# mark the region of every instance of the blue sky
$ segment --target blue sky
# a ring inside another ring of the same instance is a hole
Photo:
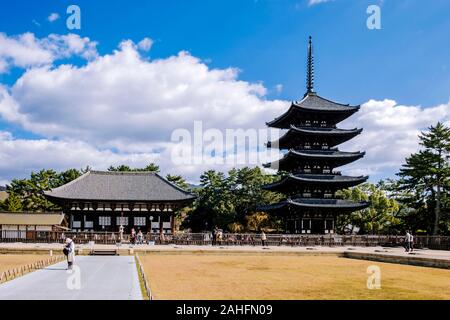
[[[426,5],[423,1],[406,0],[366,1],[340,0],[309,6],[307,1],[268,0],[192,1],[125,1],[121,0],[75,1],[61,1],[43,0],[38,2],[21,0],[1,4],[0,19],[0,30],[8,34],[17,34],[30,31],[39,36],[45,36],[50,33],[68,33],[65,23],[67,5],[78,4],[82,11],[82,29],[76,33],[99,42],[99,53],[111,52],[122,39],[140,39],[147,36],[156,41],[152,54],[152,58],[165,57],[185,49],[201,59],[207,59],[212,67],[239,67],[242,71],[241,78],[248,81],[262,81],[269,89],[279,83],[283,84],[282,98],[293,99],[302,95],[304,90],[304,59],[305,45],[308,35],[312,35],[316,49],[316,86],[318,91],[337,100],[358,103],[370,98],[384,98],[388,96],[404,104],[419,104],[425,106],[441,103],[449,98],[450,78],[449,68],[450,42],[445,40],[450,38],[450,2],[443,0],[435,0]],[[366,28],[367,6],[374,3],[382,6],[382,30],[370,30]],[[58,13],[62,18],[51,24],[45,21],[51,11]],[[42,26],[33,24],[33,19]]]
[[[154,42],[150,51],[141,53],[143,58],[152,61],[163,60],[184,51],[197,58],[211,70],[240,69],[236,79],[251,84],[260,84],[267,90],[261,100],[268,101],[277,100],[288,101],[300,98],[305,90],[305,60],[307,37],[312,34],[315,49],[316,89],[320,95],[341,102],[356,104],[363,104],[371,100],[378,101],[391,100],[402,106],[432,108],[449,102],[450,89],[450,18],[450,2],[442,0],[427,2],[416,0],[374,0],[370,1],[336,0],[311,5],[308,0],[290,1],[286,0],[168,1],[86,1],[19,0],[0,4],[0,32],[11,38],[31,31],[38,40],[53,34],[63,35],[73,33],[97,42],[98,56],[111,55],[121,42],[128,39],[136,43],[147,37]],[[0,115],[0,131],[8,132],[9,139],[61,141],[74,140],[88,144],[96,150],[120,153],[120,148],[104,139],[91,143],[92,137],[49,132]],[[25,68],[11,65],[7,72],[0,73],[0,83],[12,92],[17,80],[33,67]],[[81,7],[82,30],[68,30],[66,26],[66,9],[71,3]],[[366,27],[367,7],[374,3],[381,7],[381,30],[370,30]],[[80,68],[89,63],[84,59],[75,55],[51,61],[51,68],[57,69],[64,63]],[[401,163],[391,163],[389,167],[369,171],[376,179],[391,176]],[[14,174],[21,175],[46,163],[28,163],[20,170],[13,170]],[[13,174],[7,168],[0,172],[0,181],[8,181]],[[435,109],[430,119],[447,121],[447,115],[438,116]],[[51,13],[56,13],[61,17],[51,23],[47,19]],[[415,123],[414,131],[434,123]],[[23,115],[32,107],[20,106]],[[130,156],[134,151],[122,149],[122,153]],[[38,118],[37,114],[29,115],[28,121]],[[60,168],[77,162],[62,162]],[[271,120],[273,113],[268,113],[265,120]],[[191,170],[192,177],[200,171]],[[366,122],[359,122],[353,126],[361,126]],[[365,147],[364,142],[354,147]]]

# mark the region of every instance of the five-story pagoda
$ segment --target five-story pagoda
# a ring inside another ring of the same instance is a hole
[[[337,215],[346,214],[366,208],[370,203],[364,202],[355,202],[336,198],[336,192],[341,189],[355,186],[366,181],[369,177],[365,176],[356,177],[343,175],[334,169],[350,163],[363,157],[365,152],[343,152],[338,150],[337,146],[361,133],[362,129],[339,129],[336,125],[359,110],[359,106],[353,106],[341,104],[320,97],[313,91],[314,75],[312,42],[310,36],[308,49],[307,72],[307,91],[302,100],[297,102],[293,102],[286,113],[266,124],[270,127],[288,130],[277,141],[269,142],[268,147],[288,150],[280,160],[263,165],[268,168],[272,168],[287,173],[280,181],[264,186],[264,189],[285,194],[287,199],[279,203],[266,206],[259,209],[283,218],[285,231],[289,233],[322,234],[334,233]]]

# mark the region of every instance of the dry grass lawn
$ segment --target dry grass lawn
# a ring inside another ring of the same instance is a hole
[[[255,299],[368,299],[450,299],[450,270],[384,263],[327,256],[271,256],[253,255],[155,254],[147,254],[140,257],[155,299],[246,299],[250,300]],[[367,268],[370,264],[381,267],[381,290],[367,290]]]
[[[22,266],[50,258],[50,255],[32,254],[25,254],[21,255],[17,254],[0,254],[0,275],[5,271],[15,268],[18,268]]]

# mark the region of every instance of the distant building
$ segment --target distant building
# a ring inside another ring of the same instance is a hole
[[[69,227],[75,231],[109,231],[118,232],[121,224],[124,228],[124,232],[129,233],[133,227],[137,231],[142,229],[142,232],[173,233],[175,225],[174,215],[177,210],[190,204],[195,199],[194,195],[171,183],[156,173],[148,172],[113,172],[91,171],[67,184],[44,193],[50,201],[62,207],[64,212],[69,218]]]
[[[2,239],[37,239],[41,236],[47,238],[47,231],[60,231],[68,228],[65,228],[66,224],[64,219],[65,215],[62,213],[31,213],[23,212],[19,213],[5,212],[0,212],[0,233]]]
[[[363,157],[365,152],[343,152],[338,150],[338,145],[351,139],[361,133],[362,129],[339,129],[336,125],[352,115],[359,110],[359,106],[353,106],[337,103],[318,96],[313,87],[314,77],[312,47],[311,37],[308,48],[307,79],[307,91],[302,100],[293,102],[286,113],[266,124],[270,127],[288,130],[279,140],[268,143],[268,147],[288,150],[280,160],[264,165],[287,173],[280,181],[264,186],[264,189],[285,194],[287,198],[282,202],[259,208],[261,210],[282,218],[284,223],[285,231],[289,233],[324,234],[335,233],[336,216],[365,208],[370,204],[366,202],[354,202],[336,198],[336,192],[341,189],[355,186],[366,181],[369,177],[365,176],[356,177],[343,175],[334,169],[353,162]]]
[[[8,197],[7,188],[4,186],[0,186],[0,201],[5,201]]]

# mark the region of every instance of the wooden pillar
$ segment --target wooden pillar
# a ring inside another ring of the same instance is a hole
[[[111,211],[111,215],[110,213],[111,219],[111,226],[112,232],[118,232],[117,221],[117,217],[114,211]]]
[[[163,225],[163,215],[161,211],[161,214],[159,216],[159,230],[161,235],[163,232],[163,228],[164,230]]]
[[[99,215],[97,210],[98,208],[98,204],[96,203],[92,203],[91,205],[92,209],[93,209],[91,214],[92,216],[93,225],[93,229],[95,232],[98,231],[103,231],[99,223]]]
[[[80,231],[85,231],[85,216],[83,212],[82,212],[80,216]]]
[[[160,221],[159,219],[159,224],[160,234],[164,233],[163,232],[163,228],[164,230],[163,226],[164,222],[163,223],[164,218],[163,220],[164,214],[164,208],[165,208],[164,204],[161,204],[157,207],[159,207],[160,216],[159,217]]]
[[[173,213],[170,218],[171,218],[171,233],[174,234],[175,232],[175,216]]]

